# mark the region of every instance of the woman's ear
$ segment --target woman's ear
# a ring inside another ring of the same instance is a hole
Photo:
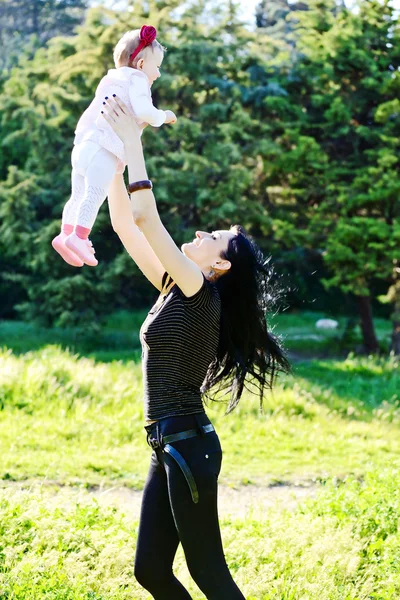
[[[144,59],[142,58],[140,59],[139,59],[137,63],[137,67],[135,68],[139,69],[142,69],[144,64]]]
[[[219,261],[215,261],[211,266],[213,270],[218,271],[227,271],[231,268],[231,264],[230,261],[226,260],[217,260]]]

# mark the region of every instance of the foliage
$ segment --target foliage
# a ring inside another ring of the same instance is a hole
[[[70,35],[76,26],[82,22],[84,10],[87,6],[87,0],[0,0],[0,38],[3,52],[0,58],[0,68],[8,70],[17,63],[23,54],[32,55],[37,48],[41,46],[48,40],[57,35]]]
[[[287,194],[301,210],[291,210],[291,217],[282,219],[287,240],[321,251],[330,275],[321,280],[328,287],[338,287],[344,292],[367,298],[371,296],[374,281],[381,278],[391,290],[397,280],[396,262],[400,240],[400,187],[397,175],[399,168],[399,122],[398,102],[400,53],[399,38],[399,21],[389,1],[358,2],[358,11],[338,8],[334,0],[312,1],[286,17],[292,28],[291,40],[300,56],[292,68],[286,89],[290,99],[297,98],[295,119],[290,123],[281,112],[286,127],[280,143],[284,150],[280,177],[287,176]]]
[[[325,19],[326,7],[323,3],[315,3],[313,10],[297,13],[298,46],[306,58],[299,67],[299,76],[304,80],[303,105],[309,114],[306,124],[327,160],[326,165],[323,198],[309,198],[313,211],[310,222],[313,244],[318,238],[323,245],[325,260],[333,273],[326,283],[359,295],[368,295],[371,280],[381,278],[389,283],[392,277],[393,261],[398,251],[400,240],[400,185],[398,179],[400,121],[398,111],[398,97],[399,85],[398,68],[400,64],[399,27],[393,19],[393,9],[388,2],[359,3],[359,11],[356,15],[347,9],[340,12],[335,19]],[[309,44],[314,35],[317,18],[321,26],[317,44]]]
[[[320,280],[338,299],[350,294],[378,296],[393,288],[396,274],[393,264],[399,243],[398,117],[398,19],[387,1],[360,2],[358,13],[328,0],[278,6],[278,21],[274,24],[274,7],[268,5],[269,15],[260,16],[266,7],[261,2],[257,30],[249,31],[238,21],[236,3],[184,2],[154,0],[148,4],[137,1],[132,9],[123,12],[92,8],[74,37],[55,37],[30,60],[23,57],[4,84],[0,100],[1,151],[0,156],[0,255],[5,296],[3,315],[19,313],[27,319],[41,319],[43,323],[67,326],[86,324],[98,331],[100,317],[117,308],[128,308],[149,302],[153,292],[122,248],[110,225],[106,205],[102,208],[92,236],[101,264],[95,269],[74,270],[62,262],[49,245],[59,226],[62,207],[68,197],[71,147],[76,120],[91,100],[99,79],[112,64],[112,48],[123,32],[148,20],[158,28],[160,41],[168,48],[164,63],[165,73],[153,89],[155,105],[173,110],[180,117],[176,126],[144,131],[145,154],[162,217],[178,245],[192,236],[195,229],[224,228],[238,221],[253,234],[267,254],[273,254],[282,277],[293,277],[287,294],[291,306],[300,306],[314,294],[329,303],[329,296],[314,284]]]

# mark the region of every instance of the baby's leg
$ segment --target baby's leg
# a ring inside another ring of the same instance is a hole
[[[84,177],[77,172],[73,167],[71,175],[71,194],[70,198],[64,207],[62,217],[62,231],[68,235],[73,232],[79,207],[84,195],[85,187],[85,182]]]
[[[75,149],[76,166],[79,172],[84,175],[84,192],[77,211],[74,231],[65,240],[66,247],[73,252],[87,265],[96,266],[98,262],[94,255],[94,249],[88,237],[92,228],[100,208],[108,193],[109,188],[116,172],[118,159],[109,151],[90,142],[85,142]]]
[[[102,147],[93,157],[85,171],[85,186],[84,193],[77,211],[75,231],[80,238],[87,238],[95,222],[98,212],[108,193],[109,188],[116,172],[118,160],[116,156]]]
[[[80,175],[73,167],[71,177],[71,195],[63,210],[62,219],[62,230],[52,241],[52,246],[68,264],[77,267],[83,267],[84,261],[66,246],[65,243],[67,236],[73,232],[77,211],[84,193],[85,187],[84,177]]]

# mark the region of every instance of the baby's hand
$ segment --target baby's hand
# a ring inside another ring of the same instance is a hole
[[[167,124],[173,124],[177,122],[177,118],[175,114],[170,110],[166,110],[165,112],[167,116],[165,122]]]

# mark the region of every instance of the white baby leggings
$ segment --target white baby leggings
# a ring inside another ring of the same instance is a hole
[[[63,209],[62,220],[62,225],[80,226],[91,230],[100,208],[108,194],[109,188],[117,169],[118,160],[116,156],[95,142],[89,141],[84,141],[74,146],[71,157],[72,168],[71,183],[72,190],[70,198]]]

